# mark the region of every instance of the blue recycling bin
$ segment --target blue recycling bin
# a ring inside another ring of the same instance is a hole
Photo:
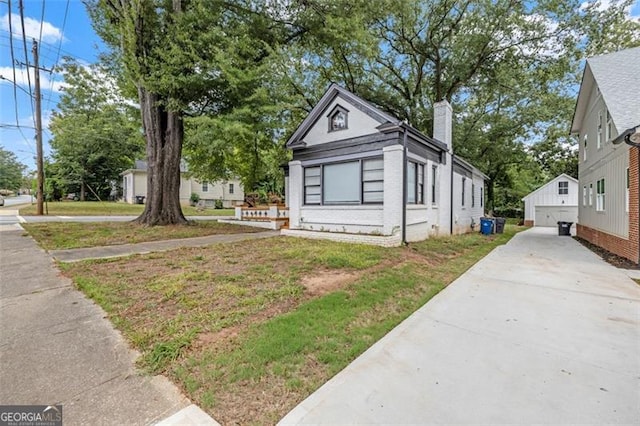
[[[481,223],[481,233],[484,235],[490,235],[492,234],[493,226],[494,223],[492,219],[486,218],[482,218],[480,219]]]

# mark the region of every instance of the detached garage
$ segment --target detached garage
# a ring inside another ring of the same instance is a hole
[[[541,187],[532,192],[523,198],[525,217],[525,226],[556,227],[558,221],[564,221],[577,223],[578,219],[578,181],[574,178],[565,174],[561,174]]]

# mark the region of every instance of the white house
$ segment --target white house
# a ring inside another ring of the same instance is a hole
[[[244,191],[240,181],[237,179],[233,179],[226,181],[212,182],[201,182],[187,175],[186,165],[181,164],[180,199],[181,203],[188,204],[192,193],[197,194],[207,207],[214,207],[216,200],[221,200],[224,208],[229,208],[233,206],[244,202]],[[134,168],[126,170],[121,174],[123,179],[123,200],[128,203],[132,204],[136,202],[136,197],[146,197],[147,193],[147,165],[146,161],[136,160]]]
[[[631,260],[640,264],[640,247],[638,197],[639,187],[638,174],[639,168],[638,153],[640,141],[640,98],[637,93],[640,88],[640,47],[638,47],[587,59],[573,119],[571,131],[579,137],[579,186],[581,193],[579,200],[579,222],[576,235],[613,253]]]
[[[452,149],[452,110],[447,101],[434,104],[434,138],[425,136],[416,129],[379,109],[350,92],[333,84],[287,142],[287,147],[293,151],[293,159],[289,164],[286,182],[286,197],[289,210],[289,228],[284,234],[323,237],[352,241],[373,242],[384,245],[397,245],[405,241],[419,241],[434,235],[444,235],[468,232],[479,227],[479,220],[484,211],[484,174],[467,162],[455,156]]]
[[[524,221],[526,226],[540,226],[544,227],[557,226],[557,221],[563,221],[577,223],[578,219],[578,199],[579,189],[578,180],[566,174],[561,174],[526,196],[522,198],[525,214]]]

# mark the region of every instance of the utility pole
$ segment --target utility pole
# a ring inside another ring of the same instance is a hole
[[[34,59],[35,91],[35,104],[36,126],[37,166],[37,215],[43,215],[44,193],[44,181],[43,158],[42,128],[41,107],[40,78],[40,72],[38,58],[38,44],[34,38],[32,51]]]

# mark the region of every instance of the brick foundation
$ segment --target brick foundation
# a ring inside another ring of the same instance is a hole
[[[605,249],[610,252],[630,260],[635,263],[639,263],[640,259],[640,241],[639,192],[640,188],[639,163],[639,148],[630,148],[629,153],[629,218],[628,239],[623,238],[578,224],[577,227],[577,236]]]
[[[532,220],[524,220],[524,226],[529,227],[533,227],[534,225],[534,221]]]

